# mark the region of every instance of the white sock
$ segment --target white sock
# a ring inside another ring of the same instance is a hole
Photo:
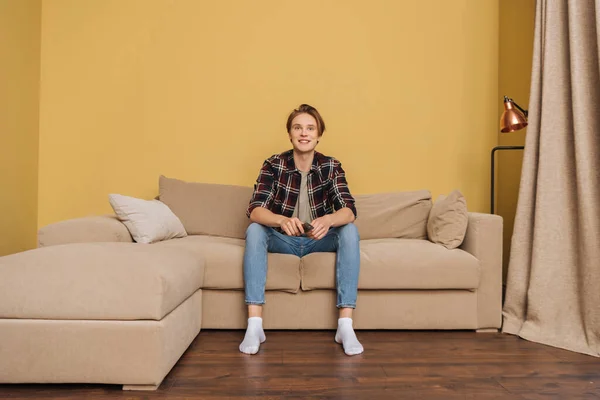
[[[348,355],[355,355],[360,354],[365,350],[361,344],[358,340],[353,329],[352,322],[353,322],[351,318],[338,318],[338,328],[335,337],[335,342],[343,344],[344,352]]]
[[[260,344],[266,340],[262,325],[262,318],[258,317],[250,317],[248,320],[248,324],[244,339],[242,343],[240,344],[239,349],[242,353],[249,354],[256,354],[259,350]]]

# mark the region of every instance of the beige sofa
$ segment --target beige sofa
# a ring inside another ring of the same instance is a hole
[[[160,177],[160,198],[183,222],[189,236],[150,244],[133,243],[127,227],[114,216],[95,216],[59,222],[39,230],[39,248],[0,258],[0,383],[50,382],[122,384],[124,389],[156,389],[201,329],[244,329],[246,325],[242,268],[245,230],[249,223],[245,211],[252,188],[235,186],[192,183]],[[501,277],[502,219],[496,215],[469,213],[466,235],[460,247],[450,250],[428,240],[426,227],[432,201],[429,191],[356,195],[358,214],[356,223],[361,239],[361,266],[357,307],[354,316],[355,329],[463,329],[495,332],[501,325]],[[266,329],[332,329],[336,328],[334,253],[316,253],[300,259],[292,255],[270,254],[263,323]]]

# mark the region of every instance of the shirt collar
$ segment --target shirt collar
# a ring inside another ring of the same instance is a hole
[[[286,173],[291,173],[299,171],[296,166],[294,160],[293,154],[293,150],[289,150],[285,157]],[[316,173],[319,169],[319,164],[318,160],[320,155],[321,154],[315,151],[310,171],[315,171]]]

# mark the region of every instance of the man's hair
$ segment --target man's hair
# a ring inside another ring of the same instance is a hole
[[[289,116],[286,124],[287,132],[290,133],[291,131],[291,125],[294,118],[299,115],[305,113],[310,115],[315,118],[317,124],[317,128],[319,136],[321,136],[325,130],[325,124],[320,114],[317,109],[307,104],[301,104],[298,108],[292,111]]]

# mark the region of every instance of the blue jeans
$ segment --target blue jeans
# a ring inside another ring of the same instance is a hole
[[[267,252],[297,255],[301,257],[314,252],[337,252],[336,265],[337,308],[356,308],[356,303],[360,261],[359,237],[357,227],[352,223],[329,229],[328,233],[320,240],[316,240],[306,237],[289,236],[281,233],[272,228],[253,222],[247,229],[244,259],[245,302],[249,305],[261,305],[265,303],[265,289],[267,274]]]

